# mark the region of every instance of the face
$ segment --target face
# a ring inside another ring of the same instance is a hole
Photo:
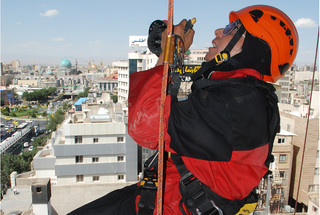
[[[215,39],[212,40],[212,47],[209,48],[209,52],[206,54],[205,58],[206,62],[210,61],[211,60],[219,53],[224,50],[227,45],[231,40],[235,34],[237,30],[238,29],[234,29],[230,34],[226,35],[223,34],[224,29],[222,28],[215,30]],[[231,51],[230,54],[231,57],[241,52],[243,43],[244,42],[245,32],[243,35],[236,44]],[[238,26],[239,28],[241,24],[238,24]]]

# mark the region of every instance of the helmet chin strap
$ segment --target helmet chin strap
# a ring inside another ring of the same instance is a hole
[[[214,67],[228,61],[235,65],[240,63],[234,59],[231,56],[230,58],[230,53],[233,48],[242,36],[245,31],[245,28],[242,24],[240,27],[233,37],[224,50],[217,54],[213,59],[208,62],[204,62],[201,67],[195,74],[191,76],[192,81],[195,81],[201,78],[203,78],[204,73],[211,71],[215,68]]]

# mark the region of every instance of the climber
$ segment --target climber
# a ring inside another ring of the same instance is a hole
[[[293,63],[298,50],[298,35],[294,24],[286,14],[274,7],[263,5],[254,5],[229,13],[229,23],[225,28],[217,29],[213,40],[202,66],[193,76],[192,92],[186,100],[178,101],[179,78],[171,75],[164,107],[165,147],[165,158],[163,208],[163,215],[188,214],[251,214],[255,208],[257,200],[255,189],[262,178],[268,174],[269,163],[272,162],[272,148],[275,135],[280,129],[280,120],[275,89],[272,84],[281,78]],[[149,70],[130,74],[128,133],[141,146],[156,150],[158,146],[159,130],[159,116],[162,74],[163,68],[163,52],[161,52],[156,67]],[[157,185],[157,159],[156,154],[145,163],[144,178],[140,183],[113,192],[76,210],[72,214],[157,214],[155,209]],[[187,20],[183,20],[174,27],[174,33],[181,37],[187,51],[193,42],[194,30],[183,33]],[[163,51],[166,37],[163,32],[161,45]]]

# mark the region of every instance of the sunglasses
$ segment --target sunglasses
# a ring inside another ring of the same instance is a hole
[[[225,36],[230,34],[233,30],[238,30],[238,25],[240,22],[240,20],[236,20],[236,21],[230,23],[226,25],[226,26],[223,31],[223,35]]]

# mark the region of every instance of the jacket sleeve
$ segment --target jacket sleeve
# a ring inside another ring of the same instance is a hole
[[[157,149],[158,146],[159,134],[160,106],[163,66],[159,66],[149,70],[138,72],[132,73],[130,76],[130,81],[128,103],[129,114],[128,125],[128,132],[131,137],[140,145],[152,149]],[[171,96],[167,96],[166,99],[164,108],[164,124],[166,148],[169,146],[170,138],[166,131],[170,112],[170,108]]]

